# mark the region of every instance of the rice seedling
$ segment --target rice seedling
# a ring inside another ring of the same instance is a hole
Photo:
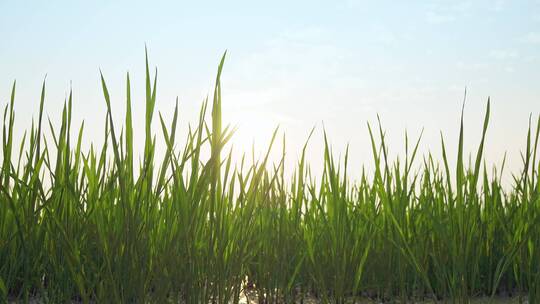
[[[110,95],[103,73],[101,80],[106,109],[103,142],[83,151],[84,124],[72,126],[73,95],[69,93],[58,125],[44,118],[46,84],[42,85],[38,116],[18,144],[14,142],[14,125],[16,118],[16,84],[4,109],[0,177],[0,299],[28,301],[34,297],[50,303],[77,301],[85,303],[122,302],[238,303],[246,289],[256,291],[258,303],[291,303],[310,295],[325,303],[343,303],[357,296],[401,300],[422,299],[467,304],[475,296],[494,296],[503,292],[516,294],[532,303],[540,301],[540,164],[537,158],[540,133],[540,118],[528,128],[521,172],[514,173],[511,187],[502,186],[504,163],[490,174],[483,157],[491,110],[488,100],[481,138],[473,163],[465,164],[463,115],[460,126],[456,168],[450,168],[447,155],[452,151],[441,136],[442,155],[418,155],[419,138],[411,145],[406,135],[404,158],[390,159],[382,124],[368,127],[375,170],[354,181],[348,176],[348,151],[343,158],[335,157],[325,133],[321,161],[325,162],[323,173],[315,174],[306,161],[307,141],[292,175],[285,175],[285,136],[282,142],[282,158],[273,164],[269,159],[270,151],[279,145],[277,128],[263,158],[233,162],[233,151],[228,144],[235,130],[222,122],[221,76],[225,54],[219,65],[212,98],[203,101],[197,122],[181,140],[176,128],[180,119],[177,102],[171,123],[155,114],[157,77],[152,75],[146,58],[144,146],[138,167],[135,159],[130,75],[126,75],[125,117],[120,127],[110,104],[120,101]],[[163,140],[165,151],[157,154],[156,140]],[[158,125],[161,135],[152,134],[152,125]]]

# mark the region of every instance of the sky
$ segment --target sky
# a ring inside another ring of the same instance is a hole
[[[540,112],[540,1],[367,1],[357,0],[335,1],[56,1],[0,1],[0,106],[7,104],[13,80],[17,80],[16,103],[16,134],[20,137],[37,115],[41,83],[47,74],[46,114],[57,124],[66,97],[71,87],[74,95],[74,125],[85,121],[85,146],[102,139],[106,109],[99,81],[99,69],[103,72],[111,93],[114,117],[120,122],[124,112],[126,71],[131,74],[136,127],[143,133],[144,113],[144,47],[148,47],[150,64],[158,70],[157,109],[169,120],[178,96],[182,129],[195,120],[203,98],[211,95],[218,63],[225,49],[228,53],[222,78],[224,122],[237,127],[233,142],[236,152],[264,149],[274,129],[279,125],[280,135],[286,134],[288,167],[294,164],[311,129],[316,128],[307,153],[314,170],[320,170],[323,156],[321,132],[326,131],[336,155],[342,155],[346,146],[350,145],[349,172],[356,177],[364,164],[368,167],[372,158],[367,123],[376,124],[378,114],[386,132],[391,155],[403,155],[405,129],[413,140],[424,129],[420,149],[422,155],[431,151],[436,158],[440,157],[440,133],[444,134],[451,160],[455,161],[461,107],[466,88],[465,123],[465,145],[467,153],[477,150],[487,98],[491,97],[492,115],[486,145],[486,159],[489,166],[501,163],[504,153],[508,153],[507,168],[514,173],[521,168],[520,150],[524,150],[529,117],[535,121]],[[159,126],[155,124],[153,130],[161,137]],[[142,148],[142,139],[135,144]]]

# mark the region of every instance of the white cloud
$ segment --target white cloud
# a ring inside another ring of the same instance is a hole
[[[435,24],[441,24],[451,22],[455,20],[455,17],[451,15],[447,14],[443,14],[431,11],[430,11],[426,13],[426,18],[428,22],[428,23]]]
[[[489,64],[485,63],[475,62],[463,62],[461,61],[457,63],[456,66],[459,70],[468,71],[480,71],[485,70],[489,68]]]
[[[514,59],[519,58],[519,54],[518,52],[514,50],[500,49],[495,49],[497,50],[492,50],[489,54],[490,57],[495,59],[502,60]]]
[[[452,22],[459,18],[466,16],[470,11],[472,7],[471,3],[467,1],[462,2],[450,2],[445,4],[441,3],[434,6],[428,11],[426,13],[426,19],[428,23],[435,24],[440,24]]]
[[[390,31],[386,30],[378,30],[375,35],[378,42],[389,46],[394,45],[398,42],[399,38],[397,35]]]
[[[345,8],[362,8],[366,6],[369,2],[365,0],[347,0],[342,4],[340,5],[344,7]]]
[[[540,44],[540,32],[530,32],[521,37],[520,40],[522,42],[533,44]]]
[[[512,73],[515,72],[515,68],[512,66],[506,66],[504,69],[504,71],[508,73]]]
[[[493,2],[492,10],[497,11],[495,12],[500,12],[504,10],[507,4],[505,0],[498,0]]]

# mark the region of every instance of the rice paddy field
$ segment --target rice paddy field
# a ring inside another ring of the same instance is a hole
[[[366,172],[357,180],[350,179],[346,161],[355,155],[335,156],[325,136],[325,148],[320,153],[325,171],[314,175],[305,159],[308,141],[291,175],[285,173],[284,160],[271,162],[267,153],[257,160],[247,156],[235,162],[228,144],[235,131],[222,122],[220,77],[224,61],[219,65],[213,96],[201,105],[199,120],[184,134],[177,133],[178,106],[171,122],[154,113],[156,101],[156,81],[146,64],[146,110],[144,134],[134,134],[129,74],[126,81],[125,118],[120,119],[111,112],[111,100],[103,77],[102,88],[107,111],[104,142],[94,142],[88,151],[81,148],[85,127],[71,124],[73,101],[70,95],[64,107],[61,121],[49,121],[44,115],[46,85],[36,106],[37,116],[19,143],[14,141],[14,124],[17,119],[16,85],[3,112],[2,151],[0,174],[0,301],[59,303],[243,303],[249,293],[257,303],[349,303],[356,298],[377,303],[499,303],[501,297],[512,297],[512,303],[540,303],[540,189],[538,149],[540,118],[532,120],[528,133],[524,134],[521,171],[504,172],[504,163],[496,169],[483,161],[483,149],[490,118],[490,105],[488,100],[481,139],[473,155],[463,155],[463,117],[459,128],[459,147],[447,147],[441,135],[442,155],[417,155],[420,139],[407,139],[405,151],[398,158],[389,160],[384,130],[379,124],[369,125],[374,172]],[[267,151],[284,148],[275,133]],[[144,138],[144,151],[134,151],[134,137]],[[449,167],[448,154],[457,153],[457,166]],[[156,152],[156,141],[162,141],[167,149],[162,153]],[[503,186],[502,175],[512,175],[512,184]]]

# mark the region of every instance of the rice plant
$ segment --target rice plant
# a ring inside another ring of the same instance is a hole
[[[27,302],[35,298],[47,303],[81,302],[86,303],[174,302],[179,303],[238,303],[246,291],[256,292],[258,303],[291,303],[309,296],[318,298],[322,303],[343,303],[358,296],[386,300],[425,299],[436,302],[468,303],[472,297],[512,293],[535,304],[540,298],[540,162],[537,158],[540,133],[540,118],[528,128],[521,172],[514,173],[512,186],[502,186],[503,165],[491,173],[483,159],[484,142],[488,137],[490,105],[488,100],[480,144],[468,165],[465,161],[463,115],[460,124],[456,168],[450,168],[447,155],[454,150],[446,146],[441,134],[442,155],[417,155],[420,137],[411,144],[406,136],[404,158],[389,159],[383,125],[368,126],[375,172],[365,172],[356,182],[348,176],[348,151],[343,158],[336,157],[324,133],[323,172],[313,172],[306,160],[309,137],[291,175],[285,174],[285,137],[282,142],[282,158],[273,164],[269,157],[271,149],[280,149],[277,129],[264,156],[259,159],[245,157],[233,164],[233,150],[228,147],[235,130],[222,122],[221,76],[225,54],[219,65],[212,98],[203,101],[198,120],[183,136],[177,133],[178,103],[170,123],[155,113],[157,84],[146,59],[144,136],[133,133],[130,75],[126,76],[126,100],[112,100],[103,74],[101,80],[106,109],[104,140],[83,151],[84,124],[72,126],[73,96],[69,93],[58,124],[45,118],[46,84],[42,85],[38,116],[18,144],[14,142],[16,83],[4,111],[0,179],[0,299]],[[111,110],[111,103],[125,102],[126,114],[121,127]],[[144,138],[144,151],[134,151],[134,136]],[[156,153],[156,140],[164,142],[165,153]],[[152,134],[152,124],[161,129],[160,135]]]

